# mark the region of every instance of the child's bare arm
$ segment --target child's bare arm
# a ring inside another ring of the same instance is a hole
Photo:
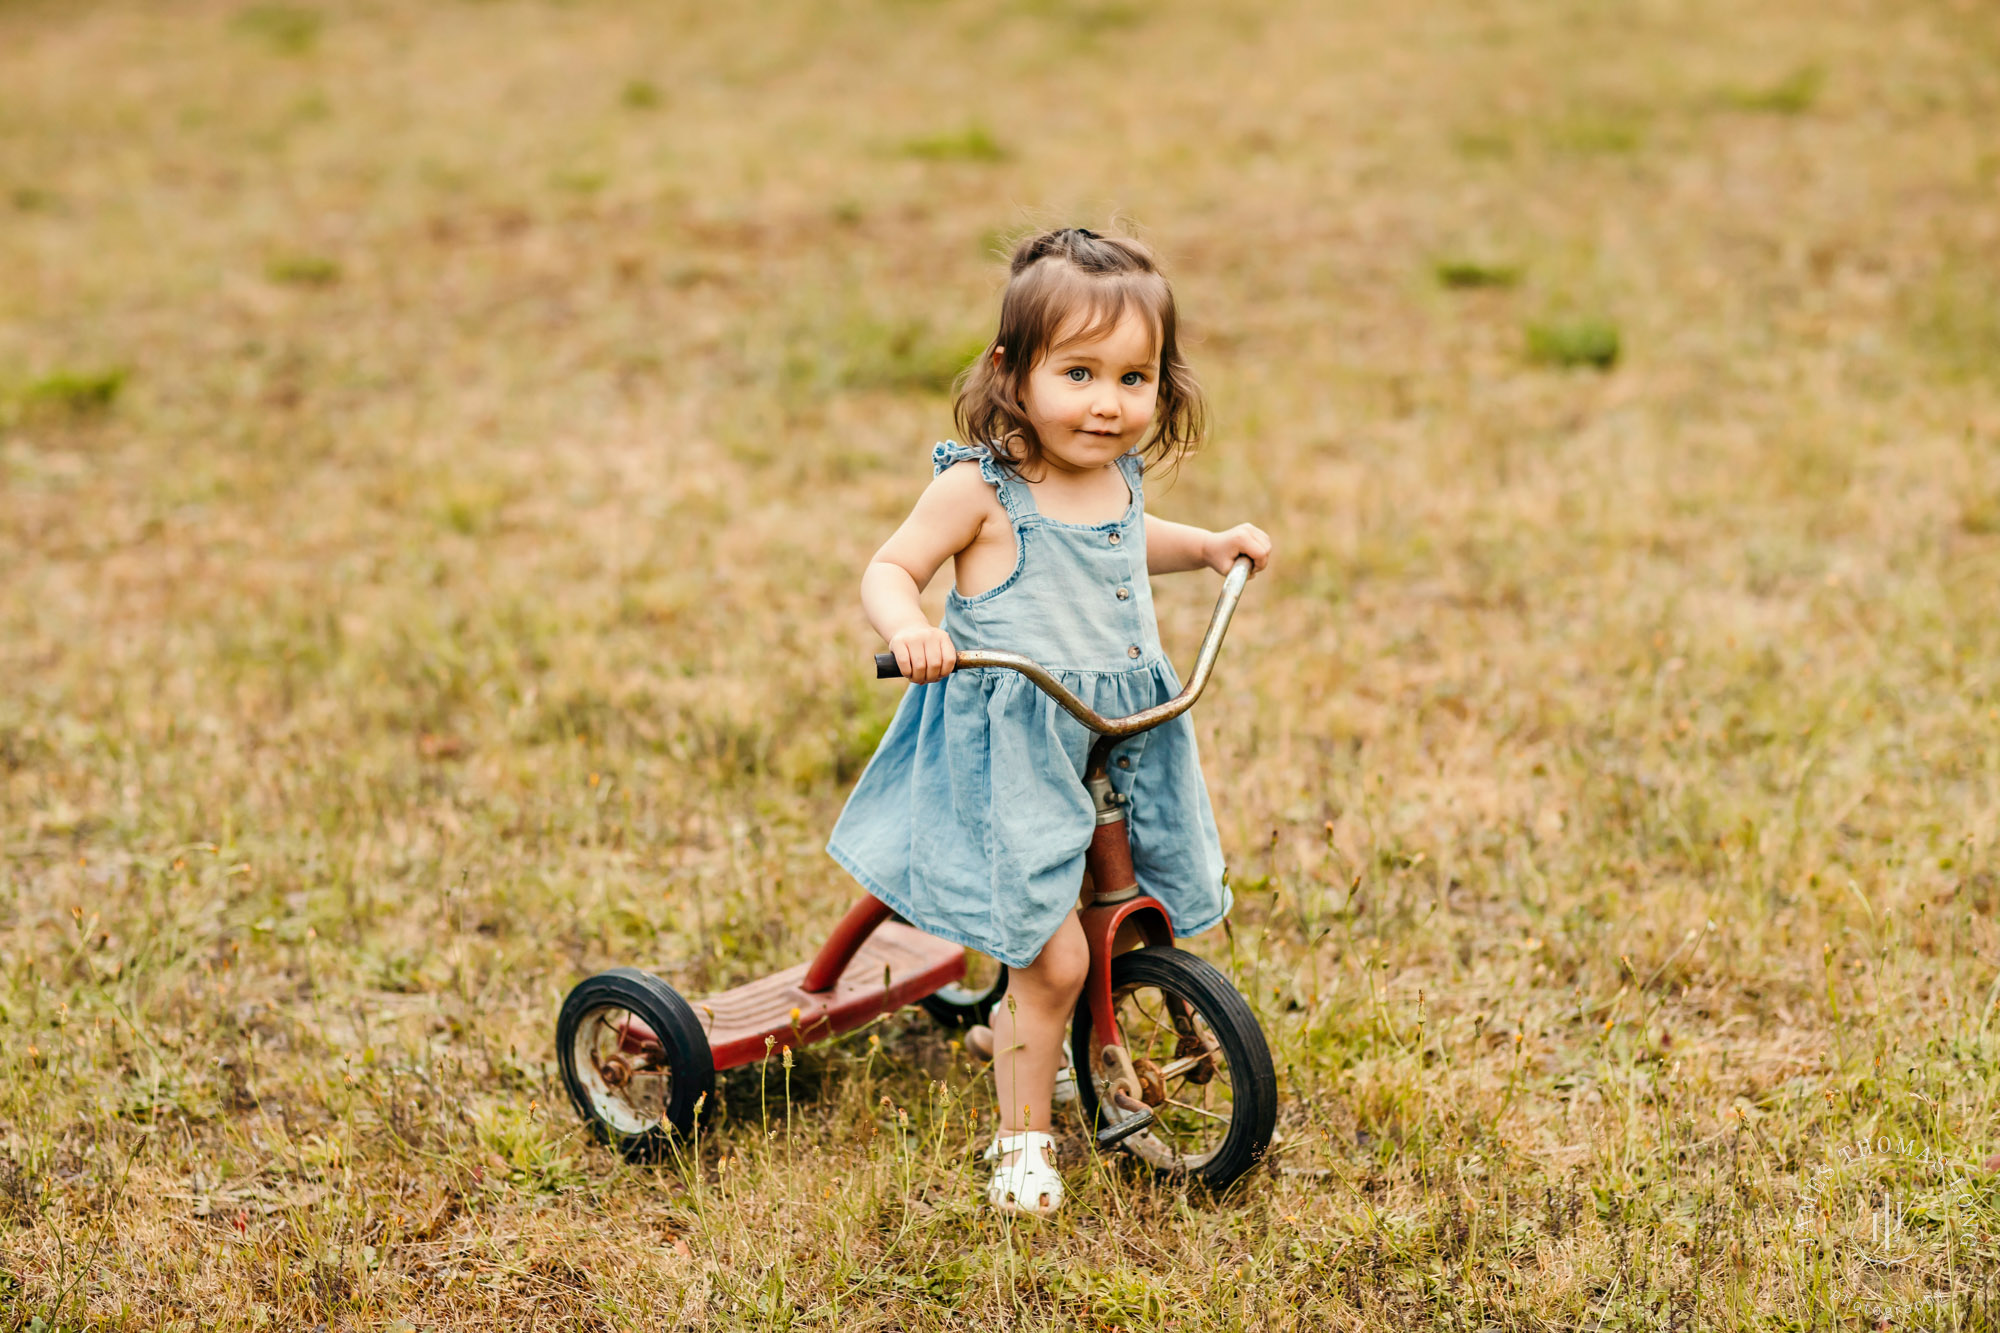
[[[861,593],[865,613],[895,655],[905,677],[920,684],[940,679],[955,667],[956,651],[947,633],[929,623],[918,597],[946,560],[972,545],[997,507],[992,491],[974,466],[953,466],[936,477],[917,502],[909,516],[876,553],[863,575]]]
[[[1218,532],[1148,516],[1145,520],[1149,575],[1209,568],[1225,574],[1238,555],[1249,555],[1253,561],[1253,572],[1261,572],[1268,564],[1273,548],[1272,540],[1261,529],[1246,523]]]

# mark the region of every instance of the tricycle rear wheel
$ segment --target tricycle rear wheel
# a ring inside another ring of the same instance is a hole
[[[993,1009],[1007,990],[1009,975],[1007,966],[975,950],[966,949],[967,972],[964,979],[922,998],[920,1004],[939,1023],[947,1028],[964,1029],[987,1023]]]
[[[1151,947],[1117,954],[1110,963],[1113,1005],[1124,1043],[1156,1119],[1149,1127],[1122,1140],[1119,1146],[1161,1172],[1189,1177],[1220,1191],[1260,1162],[1276,1128],[1277,1082],[1266,1040],[1246,1001],[1221,972],[1201,958],[1171,947]],[[1073,1060],[1079,1072],[1097,1069],[1088,997],[1077,1008],[1072,1023]],[[1104,1127],[1095,1077],[1078,1076],[1079,1108],[1092,1129]]]
[[[557,1023],[557,1050],[565,1089],[599,1141],[616,1147],[630,1160],[656,1160],[666,1155],[676,1141],[692,1137],[698,1113],[714,1105],[715,1073],[709,1043],[691,1006],[663,980],[637,969],[620,967],[592,976],[573,989],[563,1004]]]

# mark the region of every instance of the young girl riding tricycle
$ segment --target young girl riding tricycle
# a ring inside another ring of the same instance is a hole
[[[1177,460],[1200,441],[1203,405],[1178,345],[1174,296],[1146,248],[1132,240],[1070,227],[1036,236],[1015,251],[996,337],[963,378],[955,414],[966,443],[936,446],[933,481],[863,573],[862,606],[888,645],[879,669],[913,682],[834,828],[827,849],[869,892],[813,963],[690,1006],[656,978],[625,968],[586,981],[566,1001],[557,1039],[569,1091],[601,1134],[647,1149],[664,1123],[685,1130],[714,1069],[761,1055],[771,1035],[796,1045],[915,999],[951,1022],[990,1021],[1000,1122],[987,1198],[1002,1211],[1048,1214],[1064,1199],[1048,1128],[1066,1024],[1079,1070],[1076,1089],[1101,1143],[1119,1142],[1156,1166],[1226,1184],[1262,1155],[1275,1121],[1275,1082],[1267,1049],[1243,999],[1214,968],[1170,946],[1221,921],[1231,906],[1215,824],[1186,711],[1204,686],[1243,582],[1270,559],[1271,539],[1248,523],[1218,533],[1145,515],[1142,480],[1150,465]],[[1159,644],[1148,575],[1208,568],[1230,577],[1185,690]],[[955,576],[942,626],[929,623],[918,596],[948,558]],[[967,948],[1005,966],[983,989],[960,989]],[[1133,934],[1149,947],[1118,953]]]

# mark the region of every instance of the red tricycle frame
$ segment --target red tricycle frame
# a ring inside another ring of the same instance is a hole
[[[966,951],[895,918],[890,907],[866,893],[849,908],[812,960],[690,1003],[652,975],[623,967],[587,980],[570,993],[558,1022],[558,1048],[570,1093],[604,1136],[621,1138],[629,1149],[656,1150],[658,1124],[685,1132],[719,1072],[854,1029],[910,1003],[960,1005],[937,993],[965,977]],[[1076,1021],[1077,1053],[1090,1086],[1085,1096],[1105,1122],[1096,1137],[1103,1144],[1123,1140],[1152,1121],[1163,1078],[1179,1075],[1205,1084],[1220,1051],[1211,1037],[1200,1037],[1182,1002],[1175,1051],[1163,1064],[1142,1058],[1136,1067],[1118,1024],[1114,961],[1128,944],[1149,951],[1173,950],[1171,922],[1162,904],[1144,892],[1134,872],[1125,799],[1107,775],[1110,752],[1121,740],[1161,725],[1187,711],[1205,690],[1232,615],[1253,569],[1243,556],[1229,570],[1185,687],[1171,700],[1120,719],[1099,716],[1040,664],[1016,654],[984,650],[960,651],[956,669],[1002,668],[1023,674],[1096,735],[1083,775],[1097,821],[1086,853],[1080,915],[1090,962]],[[1229,1010],[1232,1030],[1246,1035],[1240,1049],[1268,1089],[1248,1151],[1222,1174],[1245,1170],[1268,1138],[1276,1084],[1261,1034],[1243,1000],[1216,974],[1210,997]],[[654,1121],[620,1104],[637,1075],[670,1075],[664,1113]],[[893,655],[877,654],[878,676],[901,675]],[[1207,966],[1174,951],[1185,967]],[[998,983],[982,997],[989,1008]]]

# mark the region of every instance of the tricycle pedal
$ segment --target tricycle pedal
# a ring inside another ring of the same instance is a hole
[[[1111,1095],[1123,1117],[1106,1124],[1096,1132],[1095,1139],[1099,1148],[1109,1148],[1150,1126],[1155,1118],[1152,1108],[1136,1101],[1120,1091]]]

